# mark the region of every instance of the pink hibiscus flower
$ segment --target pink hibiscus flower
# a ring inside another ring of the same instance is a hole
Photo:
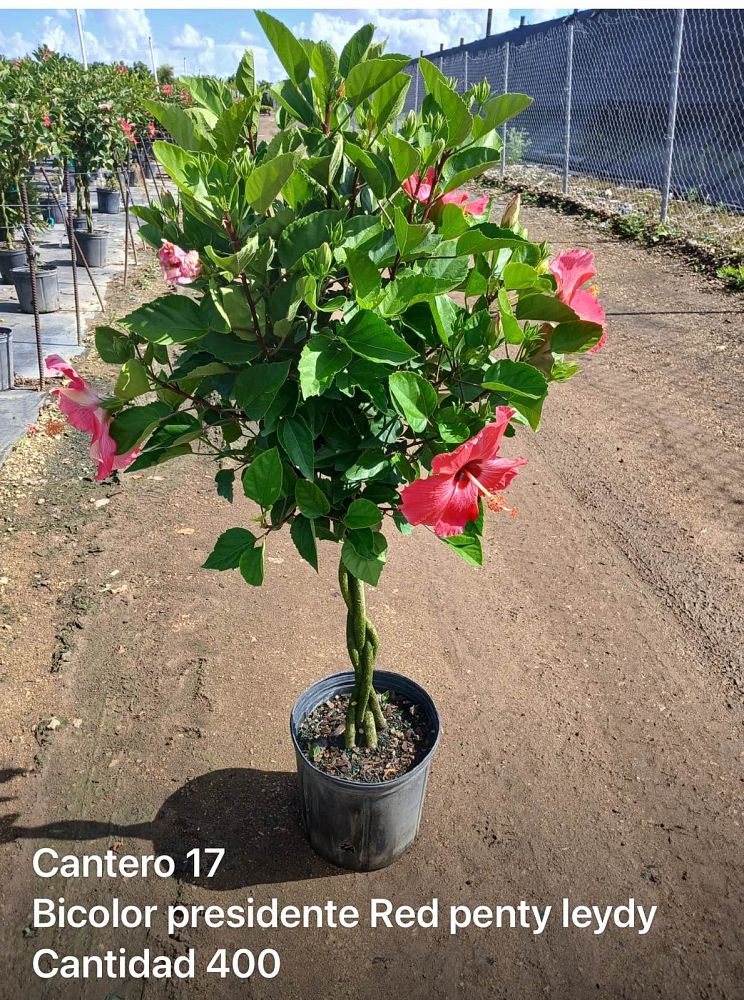
[[[162,246],[158,254],[159,260],[165,280],[171,283],[181,285],[189,285],[201,275],[202,266],[197,251],[186,251],[169,241],[162,240]]]
[[[173,89],[172,85],[168,84],[164,84],[161,88],[163,94],[168,96],[173,93]]]
[[[418,479],[401,490],[402,503],[400,508],[407,521],[412,525],[423,524],[432,527],[438,536],[443,537],[461,534],[468,522],[477,520],[479,513],[479,499],[484,496],[490,509],[516,511],[507,507],[505,501],[496,493],[507,487],[526,460],[522,458],[512,459],[498,457],[500,442],[515,410],[507,406],[499,406],[496,411],[496,420],[450,453],[437,455],[432,462],[432,474],[425,479]]]
[[[550,263],[549,268],[556,280],[559,299],[571,308],[583,320],[605,326],[605,311],[592,290],[581,287],[596,276],[593,254],[587,250],[575,249],[558,253]],[[604,330],[598,343],[590,349],[588,353],[593,353],[599,350],[607,340]]]
[[[61,372],[69,381],[68,386],[52,388],[52,394],[56,396],[60,409],[71,425],[91,436],[90,456],[98,467],[96,480],[105,480],[115,470],[125,469],[137,458],[142,449],[136,448],[122,455],[117,454],[115,442],[109,432],[112,414],[101,406],[101,399],[91,385],[84,380],[68,362],[58,355],[50,355],[45,361],[47,370]]]
[[[130,141],[134,144],[138,144],[135,137],[133,124],[129,122],[124,118],[120,116],[118,122],[126,137]]]
[[[51,117],[47,114],[45,114],[42,118],[42,123],[45,127],[49,127],[52,125],[52,121]]]
[[[454,190],[443,195],[440,200],[443,205],[454,204],[462,208],[466,215],[482,215],[488,204],[489,199],[486,195],[470,200],[467,192],[459,190]]]
[[[154,138],[156,134],[156,128],[155,124],[152,120],[151,122],[149,122],[147,127],[149,136],[152,138]]]
[[[430,197],[435,175],[434,168],[429,168],[422,179],[417,171],[413,174],[402,183],[402,187],[411,199],[416,200],[424,204],[428,202]]]

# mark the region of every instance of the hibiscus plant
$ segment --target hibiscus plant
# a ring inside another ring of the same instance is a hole
[[[387,557],[386,524],[406,535],[420,524],[435,532],[451,555],[481,565],[485,509],[511,509],[502,495],[522,464],[516,437],[538,428],[549,388],[580,370],[575,357],[599,346],[605,317],[593,291],[580,287],[594,275],[590,253],[575,250],[550,259],[546,245],[530,242],[513,199],[500,222],[492,222],[490,200],[470,195],[463,186],[500,162],[502,124],[532,103],[524,94],[491,95],[485,81],[462,93],[429,60],[418,60],[427,93],[420,112],[401,115],[409,85],[408,56],[385,53],[367,24],[337,54],[327,42],[298,41],[283,24],[261,11],[257,15],[288,76],[273,88],[279,132],[267,142],[257,134],[262,97],[248,52],[241,61],[233,89],[214,79],[192,88],[190,107],[148,105],[172,138],[154,145],[155,155],[177,190],[152,207],[137,207],[143,237],[156,248],[171,290],[95,333],[99,354],[121,368],[112,397],[101,398],[66,365],[71,384],[57,393],[72,423],[89,433],[100,479],[125,466],[137,471],[190,453],[211,454],[217,464],[216,492],[228,503],[238,488],[258,505],[255,517],[222,533],[204,565],[211,570],[237,570],[251,586],[264,583],[265,552],[274,533],[286,525],[300,557],[318,570],[318,540],[340,545],[339,584],[347,609],[346,645],[357,679],[347,718],[346,745],[374,746],[384,721],[372,679],[379,637],[365,610],[365,585],[377,585]]]

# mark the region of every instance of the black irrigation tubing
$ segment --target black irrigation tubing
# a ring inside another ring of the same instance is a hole
[[[89,266],[84,254],[81,249],[72,227],[70,227],[68,234],[71,238],[71,243],[75,243],[75,251],[78,253],[90,280],[101,308],[101,312],[105,311],[105,305],[99,289]],[[52,189],[52,195],[56,204],[61,211],[61,205],[55,192]],[[43,167],[41,169],[47,183],[49,185],[49,179]]]
[[[23,230],[30,276],[31,294],[39,375],[39,389],[44,389],[45,381],[40,319],[37,295],[36,278],[36,264],[35,251],[31,239],[31,218],[25,181],[20,182],[20,194],[23,205],[24,222]]]

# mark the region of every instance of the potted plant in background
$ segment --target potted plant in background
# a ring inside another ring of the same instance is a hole
[[[338,545],[338,585],[346,617],[347,670],[315,684],[298,698],[291,716],[305,822],[312,847],[339,866],[369,870],[392,862],[416,837],[428,770],[439,735],[439,717],[428,693],[408,679],[376,669],[380,639],[365,605],[365,588],[377,586],[388,555],[383,525],[406,534],[424,524],[442,541],[443,556],[481,565],[485,517],[512,509],[503,494],[521,467],[520,440],[531,429],[537,431],[549,389],[579,371],[577,356],[597,348],[603,337],[604,314],[594,295],[583,287],[593,273],[591,255],[579,250],[550,259],[546,245],[531,242],[518,220],[518,200],[511,203],[500,223],[489,222],[490,202],[470,195],[462,186],[500,162],[502,124],[531,103],[524,94],[491,95],[485,81],[461,95],[430,61],[418,61],[427,94],[421,114],[411,113],[397,126],[410,81],[407,56],[384,53],[369,24],[358,30],[338,56],[326,42],[298,42],[281,22],[259,11],[259,19],[289,78],[274,87],[279,133],[269,142],[259,141],[256,126],[262,101],[248,52],[234,80],[240,99],[218,80],[202,80],[189,109],[147,103],[174,141],[154,144],[155,155],[180,192],[157,206],[135,208],[173,290],[96,332],[101,358],[121,366],[112,397],[101,399],[59,358],[49,362],[70,378],[70,389],[57,389],[61,406],[75,425],[89,431],[100,479],[121,468],[142,469],[205,449],[217,460],[216,491],[228,503],[239,489],[258,505],[253,521],[243,519],[217,539],[205,568],[239,573],[253,587],[264,583],[265,553],[277,531],[287,527],[300,558],[319,568],[319,541]]]

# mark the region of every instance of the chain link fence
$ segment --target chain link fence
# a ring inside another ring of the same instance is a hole
[[[624,217],[627,230],[654,223],[670,234],[683,236],[727,254],[744,252],[744,9],[584,11],[564,20],[519,29],[427,56],[449,77],[456,79],[460,94],[485,77],[494,93],[519,92],[532,96],[535,103],[505,126],[505,154],[501,170],[502,178],[540,190],[567,194],[588,206]],[[405,110],[420,106],[426,93],[416,61],[408,68],[413,78]]]

